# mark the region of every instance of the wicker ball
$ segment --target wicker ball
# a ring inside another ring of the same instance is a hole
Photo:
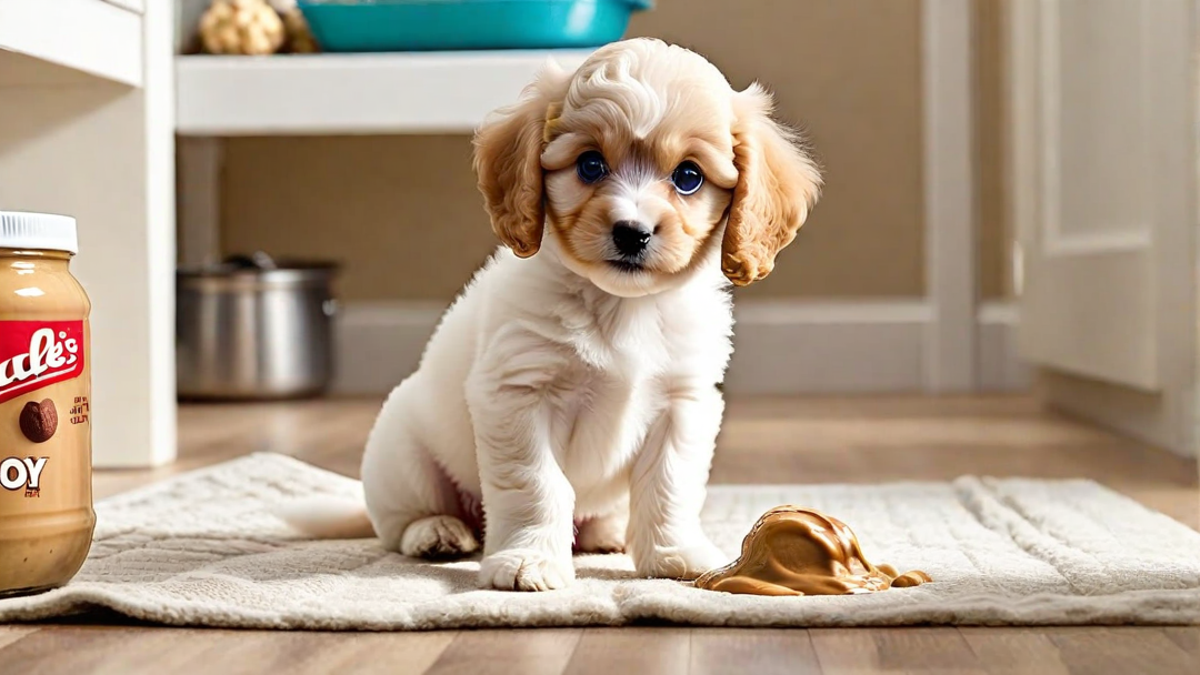
[[[201,19],[199,30],[204,50],[213,54],[267,55],[275,53],[283,45],[286,34],[284,24],[277,12],[264,0],[214,0]]]

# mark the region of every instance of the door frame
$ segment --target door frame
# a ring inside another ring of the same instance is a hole
[[[921,7],[921,30],[924,161],[926,294],[933,313],[924,339],[925,389],[932,393],[972,392],[978,390],[981,372],[977,266],[977,240],[979,225],[977,198],[978,161],[974,100],[975,88],[975,0],[923,0]]]

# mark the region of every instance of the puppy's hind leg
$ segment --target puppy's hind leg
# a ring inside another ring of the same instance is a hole
[[[413,387],[407,380],[396,389],[385,403],[368,440],[361,471],[368,513],[377,534],[385,547],[411,557],[434,558],[452,558],[471,554],[479,548],[479,543],[471,529],[465,524],[457,488],[422,445],[413,431],[411,400]]]

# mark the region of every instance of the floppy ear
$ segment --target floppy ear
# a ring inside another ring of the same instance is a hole
[[[555,63],[548,63],[531,84],[527,85],[516,104],[498,109],[477,130],[474,139],[474,169],[494,231],[498,238],[518,256],[524,258],[534,255],[540,248],[544,222],[543,179],[540,157],[545,145],[544,131],[552,106],[556,110],[570,78]]]
[[[772,119],[773,101],[769,93],[756,82],[746,90],[735,95],[734,162],[739,174],[732,201],[722,247],[722,270],[735,285],[745,286],[764,278],[772,271],[776,255],[792,241],[818,197],[821,185],[820,171],[801,145],[798,135]]]

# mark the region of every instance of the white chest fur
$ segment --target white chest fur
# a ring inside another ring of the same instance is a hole
[[[586,286],[561,295],[540,332],[562,357],[554,361],[545,392],[547,419],[556,460],[576,493],[578,514],[604,508],[624,492],[629,465],[641,448],[652,423],[664,413],[672,393],[684,385],[714,386],[721,378],[730,353],[731,316],[727,294],[719,285],[694,283],[665,294],[639,298],[617,298]]]

